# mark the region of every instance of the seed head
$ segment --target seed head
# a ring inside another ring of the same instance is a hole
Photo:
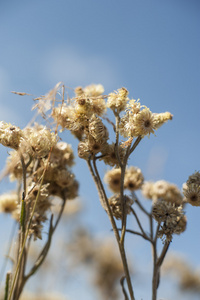
[[[111,93],[108,95],[107,106],[108,107],[112,109],[113,111],[118,113],[118,115],[121,111],[125,110],[127,104],[128,98],[128,93],[127,89],[123,88],[119,88],[117,92],[113,93]]]
[[[122,219],[123,214],[122,213],[122,207],[120,199],[120,194],[116,194],[114,195],[108,199],[109,203],[110,206],[113,214],[116,219]],[[123,197],[123,202],[125,202],[125,212],[126,214],[130,214],[131,210],[131,205],[133,204],[133,200],[129,197],[125,195]]]
[[[115,168],[117,169],[113,169],[109,171],[108,170],[106,174],[105,175],[104,180],[108,185],[109,189],[113,192],[116,193],[120,192],[120,188],[121,174],[121,169],[119,168]]]
[[[8,147],[12,148],[16,150],[19,148],[20,142],[23,136],[23,134],[22,130],[18,127],[12,125],[1,121],[0,124],[0,143],[5,146]]]
[[[132,167],[127,168],[125,173],[124,186],[125,189],[129,189],[130,191],[134,191],[141,188],[142,184],[144,180],[143,174],[142,173],[140,169],[136,167],[130,166]]]

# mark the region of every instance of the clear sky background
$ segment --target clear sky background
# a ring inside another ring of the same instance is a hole
[[[24,128],[33,115],[31,108],[33,104],[32,97],[20,97],[10,93],[10,91],[23,91],[37,96],[44,94],[60,81],[73,88],[80,85],[84,86],[93,83],[100,83],[104,85],[106,94],[123,86],[129,90],[130,97],[141,99],[141,103],[148,106],[153,112],[170,111],[174,116],[173,121],[169,122],[157,131],[156,137],[145,138],[136,151],[131,163],[141,168],[147,180],[163,179],[177,184],[180,189],[190,174],[199,169],[200,129],[199,115],[200,107],[200,2],[196,0],[129,0],[125,1],[111,0],[76,0],[72,1],[64,0],[7,1],[0,1],[0,119]],[[81,183],[80,193],[84,200],[87,208],[85,212],[85,222],[99,232],[109,231],[110,227],[105,215],[98,202],[96,191],[91,179],[86,177],[84,161],[79,160],[74,172]],[[170,247],[171,251],[181,252],[195,267],[200,265],[199,253],[200,247],[200,209],[187,205],[186,210],[188,221],[188,229],[183,235],[175,237]],[[134,245],[128,238],[128,245],[139,263],[145,261],[146,253],[146,244],[139,240]],[[136,294],[138,299],[150,300],[140,284]],[[171,290],[164,291],[164,286],[159,295],[170,300],[175,299]],[[3,168],[7,150],[0,146],[0,152],[1,158],[0,167]],[[63,139],[71,143],[76,147],[77,143],[67,135],[63,135]],[[7,181],[0,185],[2,193],[7,190]],[[4,217],[0,217],[0,224],[7,222]],[[0,233],[3,239],[5,231]],[[88,295],[85,299],[90,300]]]

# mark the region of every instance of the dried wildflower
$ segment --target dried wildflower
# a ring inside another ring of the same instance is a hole
[[[74,156],[72,148],[68,143],[63,142],[59,142],[53,147],[50,159],[50,161],[53,160],[58,160],[58,163],[61,165],[66,165],[70,167],[74,165]]]
[[[155,182],[153,186],[153,188],[152,195],[153,193],[152,199],[155,200],[159,199],[164,198],[167,192],[169,185],[170,184],[166,181],[164,180],[160,180],[156,182]]]
[[[103,156],[101,159],[102,160],[103,160],[105,164],[112,166],[112,167],[117,166],[119,165],[118,158],[117,160],[115,149],[115,143],[111,143],[113,144],[105,144],[101,152]],[[120,145],[118,146],[119,158],[122,162],[125,153],[125,149]]]
[[[78,155],[79,157],[87,160],[91,154],[90,153],[89,147],[87,142],[79,142],[78,149]]]
[[[196,172],[190,176],[189,177],[186,183],[183,188],[183,193],[185,197],[184,200],[185,202],[189,203],[194,206],[200,206],[200,173],[198,172]]]
[[[88,86],[86,86],[83,90],[85,95],[87,95],[89,97],[96,97],[102,95],[104,93],[104,89],[103,85],[99,84],[92,84]]]
[[[141,188],[142,184],[144,180],[143,174],[142,173],[140,169],[136,167],[130,166],[132,167],[127,168],[125,174],[124,183],[124,187],[125,189],[129,189],[130,191],[134,191]]]
[[[39,213],[34,213],[33,220],[32,218],[31,226],[29,230],[29,235],[33,235],[34,239],[34,241],[37,239],[41,239],[42,241],[42,230],[43,226],[42,223],[44,223],[47,219],[47,217],[43,215],[42,215]]]
[[[89,127],[89,134],[97,141],[102,141],[106,142],[109,136],[107,129],[104,125],[100,118],[99,118],[94,115],[90,118]]]
[[[183,198],[181,193],[177,186],[168,182],[164,180],[160,180],[154,183],[152,182],[145,182],[143,186],[142,187],[142,192],[144,196],[148,198],[153,200],[155,203],[158,199],[162,199],[168,202],[174,203],[177,207],[178,206],[181,204],[183,204]]]
[[[92,114],[91,109],[90,100],[89,98],[79,97],[76,98],[75,110],[77,117],[78,117],[83,114],[88,116],[89,118]]]
[[[94,155],[92,154],[96,154],[100,152],[101,152],[102,148],[103,148],[106,141],[102,140],[98,140],[100,141],[94,139],[92,136],[89,136],[87,140],[84,142],[87,142],[90,153],[90,154]]]
[[[88,116],[91,116],[91,114],[98,114],[96,115],[101,116],[105,113],[106,109],[106,104],[104,99],[105,97],[100,95],[102,95],[104,91],[104,90],[103,86],[99,84],[100,85],[96,85],[92,84],[94,85],[87,86],[83,89],[79,87],[75,89],[75,92],[78,97],[77,96],[76,102],[80,105],[76,106],[76,112],[79,113],[83,113]],[[80,103],[79,99],[80,100],[82,101]]]
[[[134,135],[134,125],[133,121],[130,120],[129,116],[129,112],[125,112],[127,113],[120,119],[119,130],[119,132],[122,136],[126,138],[131,137]]]
[[[76,120],[76,116],[74,107],[70,106],[72,105],[68,105],[65,103],[61,105],[52,109],[52,113],[51,115],[53,119],[54,119],[57,124],[61,126],[63,130],[66,129],[71,129]]]
[[[154,113],[154,118],[156,122],[156,129],[158,129],[160,127],[169,120],[172,120],[173,116],[170,112],[166,112],[164,113]]]
[[[186,183],[189,187],[190,184],[193,184],[200,185],[200,172],[196,172],[191,175],[189,177]]]
[[[120,197],[120,194],[116,194],[114,195],[108,199],[113,215],[116,219],[122,219],[123,214],[122,213],[122,209]],[[131,205],[133,204],[133,200],[129,197],[125,195],[123,197],[123,202],[125,202],[125,212],[126,214],[130,214],[131,210]]]
[[[14,193],[6,193],[1,195],[0,198],[0,212],[5,213],[11,213],[17,209],[18,201],[19,201],[18,196],[17,194],[13,192]]]
[[[155,182],[153,188],[153,200],[157,200],[157,199],[161,198],[167,201],[176,204],[174,205],[179,205],[183,203],[183,198],[180,191],[177,186],[166,181],[162,180]]]
[[[106,106],[105,99],[100,97],[95,97],[97,98],[91,98],[91,109],[93,113],[98,115],[99,116],[103,116],[103,114],[105,114],[107,108]]]
[[[145,107],[144,109],[137,114],[135,116],[134,121],[134,125],[135,131],[134,136],[142,136],[149,135],[152,133],[154,133],[154,131],[156,128],[157,121],[155,120],[154,116],[150,110],[148,109],[150,108]]]
[[[129,111],[130,115],[134,115],[133,116],[139,113],[141,108],[141,103],[140,105],[139,98],[137,101],[133,99],[131,99],[128,104],[127,107],[127,109],[125,110]]]
[[[120,191],[121,174],[121,170],[120,168],[116,168],[106,172],[104,179],[104,180],[108,185],[109,189],[115,193],[121,192]]]
[[[188,185],[186,183],[186,187],[184,189],[183,187],[183,191],[184,197],[185,195],[184,201],[191,204],[193,206],[200,206],[200,185],[199,185],[192,183]]]
[[[10,181],[13,181],[17,179],[21,179],[22,177],[22,168],[20,156],[18,152],[13,150],[9,152],[9,155],[6,162],[6,175],[10,174]],[[26,165],[30,160],[30,156],[29,153],[23,152],[23,158]],[[27,170],[27,174],[29,174],[32,172],[33,166],[33,162],[31,162],[28,166]]]
[[[30,202],[29,203],[30,208],[32,209],[33,206],[37,197],[38,197],[37,204],[35,210],[35,212],[37,212],[41,214],[42,215],[44,215],[47,210],[51,207],[51,201],[49,197],[49,190],[48,190],[50,183],[44,184],[41,186],[38,184],[35,185],[34,183],[29,187],[28,191],[28,195],[26,199],[26,203]]]
[[[79,87],[76,87],[74,91],[76,96],[80,96],[84,94],[83,88],[81,86],[77,86]]]
[[[112,109],[115,112],[119,114],[121,111],[125,110],[127,104],[128,98],[128,91],[124,88],[119,88],[117,92],[113,93],[111,93],[108,95],[107,106],[108,107]]]
[[[12,148],[16,150],[19,148],[20,142],[23,136],[23,134],[22,130],[18,127],[12,125],[1,121],[0,124],[0,143],[5,146],[8,147]]]
[[[172,236],[175,232],[175,234],[179,234],[185,230],[186,226],[186,219],[182,210],[182,206],[176,206],[170,202],[166,202],[165,200],[159,200],[153,205],[152,214],[153,217],[160,225],[161,223],[161,227],[158,233],[158,236],[162,238],[165,236],[167,241],[171,241],[172,240]]]
[[[154,183],[149,181],[146,181],[142,184],[141,191],[144,197],[148,198],[149,199],[153,199],[154,189],[153,191]]]
[[[57,171],[55,175],[54,181],[61,187],[64,188],[68,187],[73,184],[74,179],[74,175],[65,168],[61,168],[63,169],[57,169]]]
[[[53,146],[55,146],[56,142],[57,142],[55,133],[49,130],[42,126],[38,126],[36,123],[35,126],[32,128],[26,128],[24,131],[25,139],[26,137],[34,153],[37,157],[44,157],[49,154],[50,151]]]

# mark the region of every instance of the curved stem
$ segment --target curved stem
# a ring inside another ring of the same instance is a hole
[[[131,211],[135,217],[138,225],[142,233],[142,234],[145,238],[147,240],[151,241],[151,240],[144,231],[140,221],[137,215],[132,207],[131,206]]]
[[[142,139],[142,138],[143,137],[139,136],[134,143],[130,150],[130,154],[133,152],[138,145]]]

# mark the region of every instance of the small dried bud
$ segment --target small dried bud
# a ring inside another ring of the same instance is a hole
[[[135,132],[134,135],[137,136],[141,136],[150,135],[152,132],[154,135],[154,130],[156,129],[156,125],[157,123],[152,112],[148,109],[150,108],[145,107],[145,108],[135,115],[134,120],[133,120]]]
[[[16,150],[20,147],[19,146],[22,136],[23,138],[23,133],[21,129],[20,128],[4,122],[2,120],[0,123],[0,143],[5,146],[8,147],[12,148]]]
[[[193,206],[200,206],[200,185],[193,183],[189,184],[188,186],[187,183],[185,188],[183,188],[183,192],[184,196],[185,196],[184,201],[192,205]]]
[[[94,115],[93,115],[90,120],[89,125],[89,132],[93,137],[96,141],[102,141],[102,139],[105,143],[109,136],[107,129],[104,125],[100,118],[99,118]]]
[[[64,188],[68,187],[72,185],[74,180],[74,175],[70,172],[68,171],[64,168],[60,169],[55,170],[57,171],[55,175],[55,181],[60,187]]]
[[[109,171],[105,174],[104,180],[108,185],[109,189],[113,192],[116,193],[120,192],[121,173],[121,169],[119,168],[115,168],[117,169],[113,169]]]
[[[122,207],[120,199],[120,194],[116,194],[114,195],[108,199],[113,215],[116,219],[122,219],[123,214],[122,213]],[[125,202],[125,212],[126,214],[130,214],[131,210],[131,205],[133,204],[133,200],[129,197],[125,195],[123,197],[123,202]]]
[[[124,110],[125,110],[127,104],[128,98],[128,91],[124,88],[120,88],[122,89],[118,89],[118,91],[114,93],[110,93],[108,96],[107,105],[107,107],[111,108],[112,110],[118,113],[119,113]]]
[[[81,96],[84,92],[82,87],[80,86],[79,86],[75,88],[75,92],[76,96]]]
[[[160,127],[169,120],[172,120],[173,116],[170,112],[167,112],[163,113],[156,113],[155,112],[154,117],[157,123],[156,125],[156,129]]]
[[[184,184],[183,191],[184,197],[185,195],[184,201],[191,204],[193,206],[200,206],[200,173],[198,172],[196,172],[190,176],[189,177],[186,183],[187,184]]]
[[[124,186],[125,189],[129,189],[130,191],[134,191],[141,188],[142,184],[144,180],[143,174],[142,173],[140,169],[136,167],[130,166],[132,167],[127,168],[125,173]]]
[[[142,187],[142,192],[144,196],[148,198],[153,200],[155,203],[158,199],[162,199],[168,202],[174,203],[177,207],[178,206],[181,204],[183,204],[183,198],[181,193],[177,186],[164,180],[160,180],[154,183],[152,182],[145,182],[143,186]]]
[[[186,226],[186,219],[183,212],[181,204],[180,206],[175,206],[175,204],[173,204],[164,200],[159,200],[153,205],[152,214],[154,219],[160,224],[162,223],[161,229],[159,230],[158,235],[159,237],[163,238],[164,234],[165,236],[167,241],[171,241],[172,240],[172,236],[175,232],[175,234],[179,234],[185,230]]]
[[[41,158],[47,156],[49,153],[52,147],[55,146],[56,142],[57,142],[55,133],[54,133],[42,126],[38,126],[36,123],[36,126],[32,128],[25,128],[24,133],[25,136],[29,142],[30,145],[33,151],[36,155],[36,156]]]
[[[105,164],[112,166],[110,167],[119,166],[119,164],[118,160],[116,156],[115,147],[115,143],[111,143],[113,144],[105,144],[103,150],[102,148],[101,152],[103,155],[102,159],[100,160],[103,160]],[[121,162],[125,154],[125,150],[120,144],[118,147],[119,156],[119,160],[120,158]]]
[[[103,85],[99,84],[94,84],[87,86],[82,90],[84,90],[84,94],[90,97],[96,97],[102,95],[104,93],[104,89]]]
[[[87,160],[89,158],[90,154],[90,152],[89,147],[87,142],[79,142],[78,149],[78,155],[79,157]]]

